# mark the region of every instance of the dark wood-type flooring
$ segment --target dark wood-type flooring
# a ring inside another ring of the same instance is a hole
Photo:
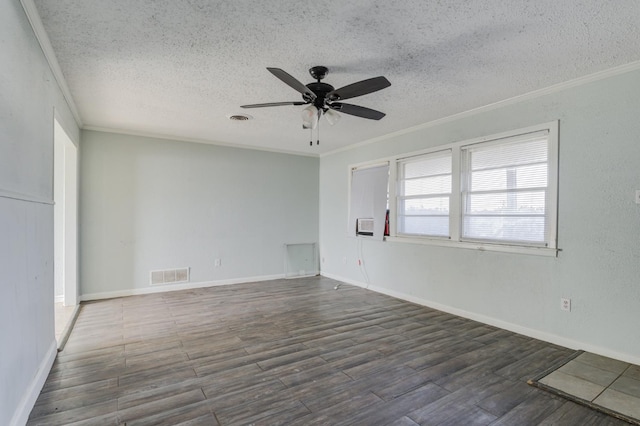
[[[29,419],[29,425],[152,425],[165,424],[198,425],[275,424],[300,425],[620,425],[625,423],[525,384],[528,380],[574,351],[349,285],[334,290],[335,281],[317,277],[187,290],[85,303],[63,352],[59,354]]]

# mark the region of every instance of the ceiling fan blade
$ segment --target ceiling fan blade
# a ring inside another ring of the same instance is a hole
[[[299,101],[294,101],[290,102],[276,102],[270,103],[252,104],[239,106],[242,108],[252,108],[271,107],[276,106],[297,105],[305,105],[306,103],[307,102]]]
[[[379,111],[364,107],[356,105],[344,103],[335,102],[328,105],[331,109],[347,114],[363,118],[375,120],[379,120],[385,116],[386,114]]]
[[[267,67],[267,70],[286,84],[302,94],[309,98],[311,101],[315,100],[316,96],[311,90],[302,83],[292,76],[283,70],[278,68],[273,68]]]
[[[380,90],[390,86],[391,84],[384,76],[380,76],[354,83],[332,91],[327,94],[327,98],[330,100],[342,100],[360,96]]]

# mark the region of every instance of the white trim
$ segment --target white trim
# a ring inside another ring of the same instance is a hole
[[[640,365],[640,357],[633,355],[619,352],[598,346],[550,333],[512,323],[488,316],[467,311],[392,290],[374,285],[370,285],[361,282],[340,277],[323,271],[321,275],[328,278],[367,289],[385,295],[448,313],[526,336],[576,350],[580,349],[585,351],[612,358],[633,364]]]
[[[47,352],[43,358],[33,379],[24,395],[17,406],[9,425],[14,426],[20,426],[25,425],[41,391],[51,370],[57,354],[57,345],[54,338]]]
[[[485,251],[521,254],[534,255],[550,257],[557,257],[559,249],[545,247],[517,245],[500,244],[483,241],[474,242],[465,240],[465,241],[452,240],[446,237],[433,237],[413,236],[409,237],[401,236],[386,236],[385,241],[397,243],[405,243],[427,245],[466,249]]]
[[[38,42],[48,63],[52,73],[75,120],[77,125],[81,128],[83,124],[82,120],[74,101],[61,69],[49,38],[45,30],[39,14],[33,0],[19,0],[22,6]]]
[[[184,284],[165,285],[159,286],[129,289],[116,291],[84,294],[80,296],[80,301],[86,301],[97,300],[148,294],[203,288],[219,286],[267,281],[286,278],[284,274],[271,275],[248,277],[222,280]]]
[[[564,90],[612,77],[630,72],[640,70],[640,61],[635,61],[630,63],[597,72],[530,92],[492,103],[483,106],[444,117],[377,137],[353,144],[320,154],[321,158],[327,156],[358,148],[378,142],[394,138],[398,136],[433,127],[486,112],[540,97],[560,92]]]
[[[54,303],[63,303],[64,301],[64,295],[56,295],[54,298]]]
[[[69,319],[57,342],[57,348],[58,352],[62,351],[68,340],[72,331],[80,311],[81,305],[77,303],[74,307],[72,314]]]
[[[75,129],[68,129],[68,124],[65,119],[63,115],[59,112],[59,108],[53,106],[53,111],[54,127],[56,121],[72,143],[77,148],[79,153],[80,147],[80,140],[79,142],[80,134],[80,130],[79,132],[80,127],[75,123],[77,128],[76,131],[71,131]],[[78,140],[74,139],[77,136]]]
[[[44,197],[11,191],[5,190],[0,188],[0,198],[5,198],[17,200],[26,202],[37,203],[41,204],[54,205],[54,200]]]
[[[110,128],[95,126],[84,126],[82,130],[125,135],[174,141],[175,142],[183,142],[204,144],[218,146],[242,149],[246,149],[283,154],[319,158],[319,154],[315,153],[309,153],[256,146],[237,143],[231,143],[195,138],[187,138],[179,136],[154,133],[149,132]]]
[[[545,225],[548,234],[547,239],[549,244],[549,248],[558,249],[558,213],[560,204],[559,201],[559,158],[560,154],[559,149],[559,136],[560,128],[559,120],[550,123],[548,139],[548,169],[547,196],[545,202],[547,206],[554,206],[553,210],[545,218]]]

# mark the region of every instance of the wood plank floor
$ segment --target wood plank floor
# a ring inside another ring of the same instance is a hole
[[[527,385],[526,381],[574,351],[348,285],[334,291],[335,281],[317,277],[198,289],[106,300],[84,304],[64,351],[60,352],[29,418],[29,425],[219,425],[253,424],[322,425],[618,425],[625,423]]]

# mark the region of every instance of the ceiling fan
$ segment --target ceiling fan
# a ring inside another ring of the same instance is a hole
[[[385,116],[383,112],[352,104],[340,102],[343,100],[365,95],[388,87],[392,84],[383,76],[376,77],[364,80],[336,89],[332,85],[322,82],[328,73],[328,68],[324,66],[315,66],[309,69],[309,74],[317,81],[305,85],[282,69],[267,67],[268,71],[295,90],[302,94],[302,101],[278,102],[244,105],[240,107],[245,108],[255,108],[292,105],[310,105],[302,111],[303,129],[312,129],[316,128],[319,118],[324,115],[329,123],[333,125],[341,117],[335,111],[367,119],[379,120]]]

